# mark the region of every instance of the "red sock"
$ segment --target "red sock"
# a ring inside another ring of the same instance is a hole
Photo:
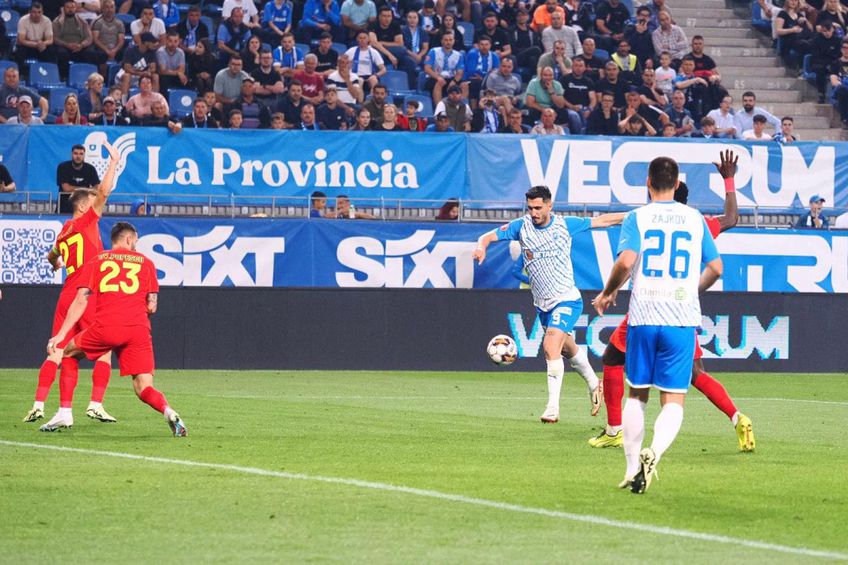
[[[95,364],[92,375],[92,384],[91,401],[101,403],[110,379],[111,371],[111,366],[109,363],[102,361],[97,361]]]
[[[163,394],[152,386],[148,386],[140,392],[139,397],[142,401],[161,413],[163,413],[168,406],[167,400]]]
[[[622,365],[614,366],[608,366],[604,365],[603,370],[604,395],[607,413],[607,422],[609,426],[621,426],[622,422],[622,402],[624,394],[624,368]]]
[[[64,357],[61,363],[61,370],[59,386],[60,390],[60,407],[64,408],[68,408],[72,407],[74,392],[78,379],[79,360],[69,357]]]
[[[727,415],[731,419],[738,410],[723,385],[718,381],[706,373],[701,373],[693,380],[692,384],[710,400],[716,407]]]
[[[50,359],[46,359],[39,370],[37,388],[35,396],[35,401],[44,402],[47,398],[53,383],[55,380],[58,369],[58,365]]]

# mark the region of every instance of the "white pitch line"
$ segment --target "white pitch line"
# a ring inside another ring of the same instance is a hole
[[[0,439],[0,445],[75,453],[182,466],[223,470],[245,474],[350,486],[380,491],[406,494],[433,499],[491,508],[518,513],[537,515],[577,522],[694,540],[731,545],[795,555],[848,561],[848,554],[823,550],[788,546],[726,536],[610,519],[600,516],[578,514],[501,502],[432,490],[345,478],[303,474],[226,464],[202,462],[107,451],[4,440]]]

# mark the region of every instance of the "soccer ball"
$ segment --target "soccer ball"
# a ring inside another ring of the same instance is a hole
[[[516,343],[512,338],[506,335],[497,335],[491,339],[487,346],[486,350],[489,357],[495,364],[502,365],[510,365],[517,359],[518,355]]]

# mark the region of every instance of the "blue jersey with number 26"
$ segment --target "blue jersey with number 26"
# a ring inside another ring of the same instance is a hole
[[[628,213],[623,222],[618,254],[628,249],[637,253],[637,259],[632,272],[632,289],[629,307],[629,325],[691,326],[695,327],[701,325],[701,314],[698,291],[702,263],[707,263],[719,257],[718,252],[703,217],[697,210],[676,202],[654,202]]]

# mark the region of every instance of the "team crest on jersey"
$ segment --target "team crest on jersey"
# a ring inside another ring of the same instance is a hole
[[[504,231],[505,232],[509,228],[509,224],[504,224],[506,225],[502,225],[499,229],[500,231]]]

